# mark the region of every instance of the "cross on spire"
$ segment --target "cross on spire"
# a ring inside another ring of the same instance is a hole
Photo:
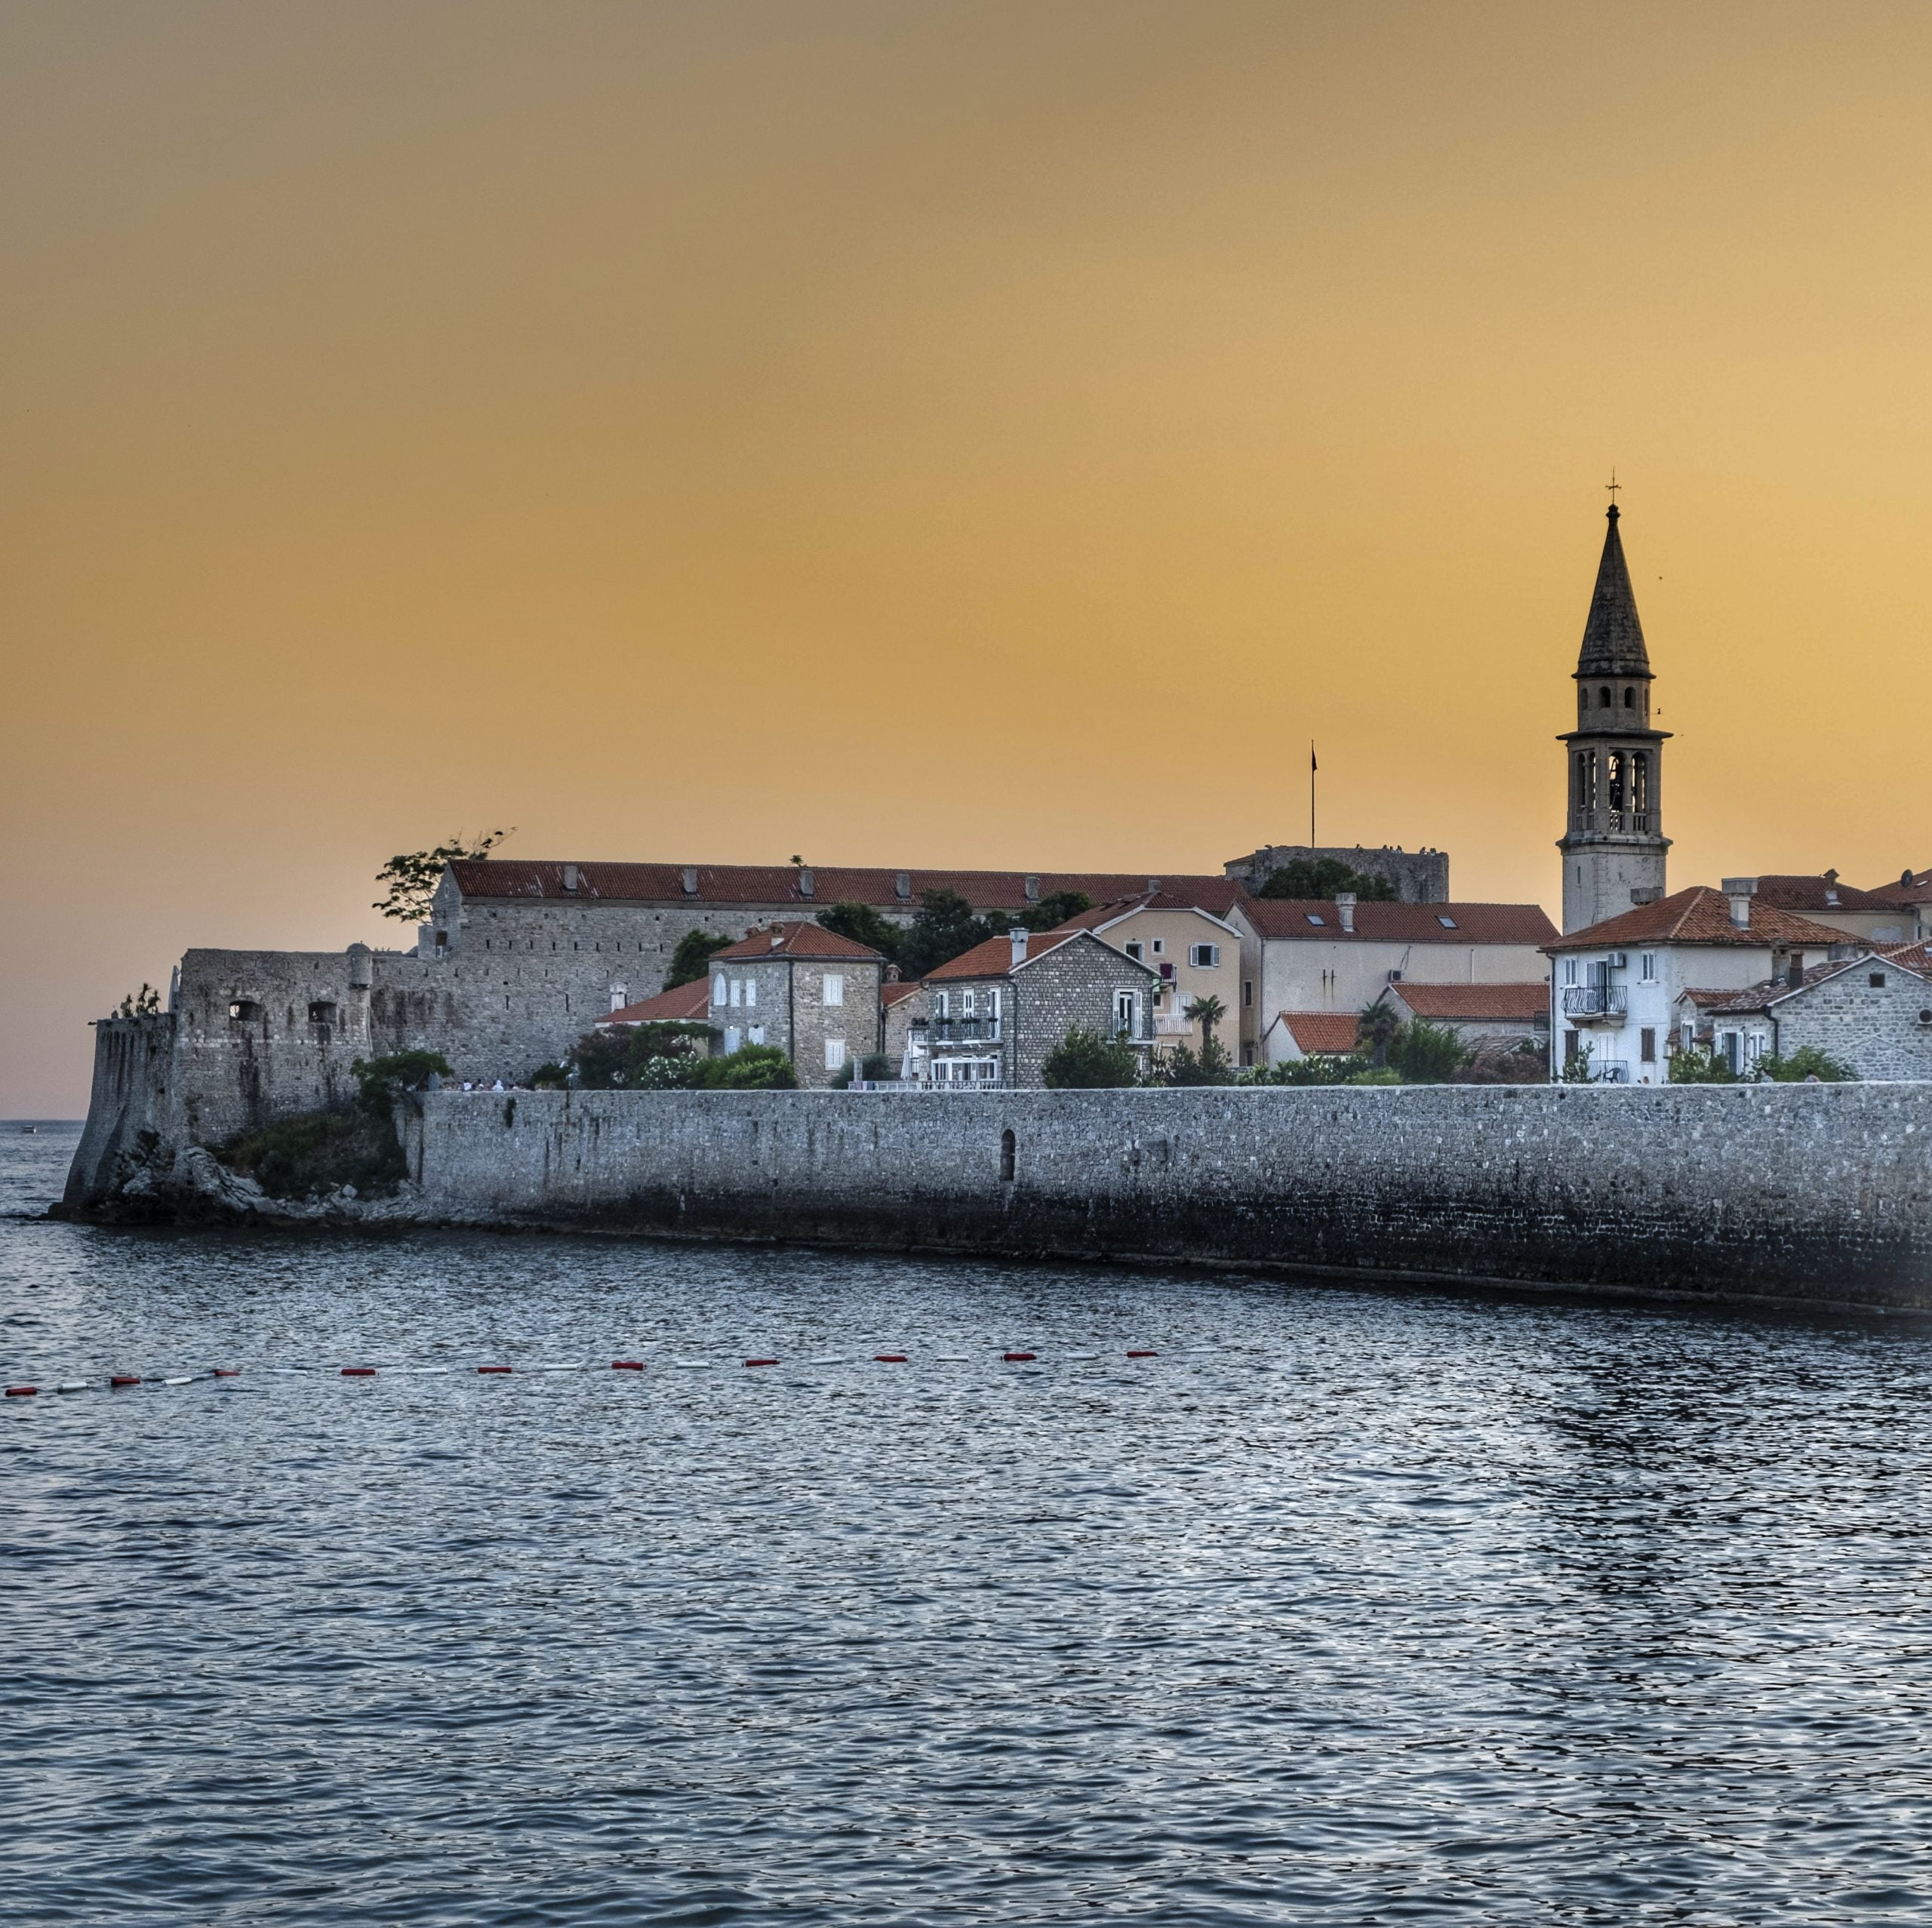
[[[1615,507],[1615,498],[1620,486],[1617,480],[1614,466],[1611,472],[1611,478],[1606,487],[1612,498],[1612,506]]]

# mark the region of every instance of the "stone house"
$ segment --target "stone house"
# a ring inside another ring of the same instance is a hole
[[[1866,893],[1901,912],[1902,942],[1919,942],[1932,936],[1932,869],[1917,871],[1905,870],[1897,883],[1879,886]]]
[[[1392,984],[1512,984],[1544,980],[1547,966],[1541,952],[1558,934],[1540,906],[1511,904],[1359,903],[1345,893],[1332,901],[1244,899],[1233,907],[1229,920],[1244,932],[1243,992],[1244,1038],[1263,1062],[1279,1062],[1288,1035],[1274,1020],[1281,1014],[1326,1012],[1355,1016]]]
[[[1231,887],[1223,896],[1224,914],[1217,915],[1185,893],[1169,890],[1140,895],[1092,909],[1058,927],[1088,930],[1126,956],[1152,966],[1161,981],[1152,1007],[1155,1048],[1181,1044],[1198,1053],[1204,1042],[1201,1025],[1186,1014],[1197,998],[1217,998],[1225,1014],[1216,1025],[1216,1036],[1232,1056],[1238,1056],[1241,1009],[1241,930],[1226,916],[1238,895]]]
[[[1766,1055],[1789,1056],[1813,1046],[1865,1080],[1932,1080],[1932,974],[1905,967],[1897,955],[1863,952],[1799,969],[1724,998],[1687,994],[1678,1001],[1679,1042],[1706,1044],[1736,1072],[1747,1073]]]
[[[1546,1049],[1550,1035],[1550,998],[1549,982],[1541,977],[1519,983],[1440,985],[1404,981],[1386,987],[1381,998],[1405,1022],[1417,1018],[1454,1031],[1465,1044],[1481,1054],[1512,1052],[1524,1043]]]
[[[1723,891],[1697,885],[1561,937],[1544,947],[1555,964],[1552,987],[1552,1077],[1586,1052],[1592,1081],[1642,1084],[1668,1083],[1669,1053],[1681,1040],[1682,1002],[1687,993],[1737,995],[1761,982],[1827,961],[1847,941],[1843,932],[1777,908],[1754,908],[1755,878],[1726,879]]]
[[[926,1076],[927,1030],[929,1000],[922,982],[894,980],[885,982],[881,990],[881,1051],[890,1062],[891,1075],[907,1084],[922,1081]]]
[[[1084,929],[1063,929],[1036,936],[1017,927],[1008,935],[984,942],[926,976],[928,1082],[940,1088],[1038,1087],[1045,1059],[1074,1027],[1124,1039],[1145,1055],[1153,1049],[1152,1014],[1161,980],[1151,964],[1131,958]]]
[[[707,1015],[727,1055],[747,1044],[770,1044],[786,1053],[804,1088],[829,1087],[849,1062],[879,1049],[880,990],[887,964],[880,953],[811,921],[795,920],[753,930],[743,940],[718,952],[711,960]]]

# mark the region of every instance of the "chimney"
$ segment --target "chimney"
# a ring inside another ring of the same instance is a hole
[[[1029,931],[1024,927],[1015,926],[1010,929],[1009,936],[1011,949],[1011,965],[1015,967],[1026,961],[1028,953]]]
[[[1749,929],[1751,901],[1758,887],[1756,878],[1736,878],[1723,879],[1722,890],[1730,900],[1730,919],[1734,926],[1740,930]]]
[[[801,897],[810,899],[814,896],[815,884],[814,872],[810,867],[801,867],[797,872],[798,891]]]
[[[568,893],[574,893],[578,889],[579,877],[578,866],[574,863],[565,863],[562,867],[562,887]]]
[[[1334,900],[1341,928],[1344,933],[1352,934],[1355,930],[1355,913],[1358,899],[1357,893],[1337,893]]]
[[[1150,877],[1146,880],[1147,893],[1150,895],[1158,895],[1161,890],[1162,879],[1158,877]]]
[[[1802,986],[1805,977],[1802,952],[1793,952],[1790,957],[1786,973],[1786,982],[1789,989],[1798,989]]]
[[[896,874],[894,883],[895,897],[902,901],[909,901],[912,893],[909,872],[902,871]]]
[[[687,866],[683,869],[681,881],[682,890],[688,896],[698,894],[698,872],[696,866]]]
[[[1040,880],[1038,875],[1029,875],[1024,879],[1024,894],[1026,900],[1030,903],[1038,902],[1040,895]]]
[[[784,948],[785,934],[781,928],[775,926],[771,930],[769,949],[773,951],[777,951]]]

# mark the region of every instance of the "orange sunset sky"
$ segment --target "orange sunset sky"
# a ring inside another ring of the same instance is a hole
[[[391,852],[505,823],[520,856],[1196,871],[1306,831],[1307,742],[1321,744],[1323,839],[1446,847],[1457,896],[1558,902],[1564,727],[1613,463],[1663,715],[1672,884],[1831,865],[1865,884],[1931,863],[1932,11],[1918,5],[1020,4],[0,4],[0,607],[5,690],[0,1114],[75,1115],[85,1103],[91,1018],[193,945],[328,947],[383,938],[371,874]]]

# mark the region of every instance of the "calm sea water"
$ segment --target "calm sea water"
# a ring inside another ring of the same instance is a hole
[[[8,1380],[242,1365],[238,1379],[9,1401],[1,1412],[0,1892],[9,1919],[85,1923],[1820,1923],[1931,1921],[1932,1343],[1923,1327],[1723,1318],[1199,1278],[530,1238],[298,1239],[95,1230],[0,1221],[0,1349]],[[72,1136],[0,1137],[0,1209],[54,1196]],[[475,1364],[583,1361],[603,1370],[478,1379]],[[335,1376],[360,1362],[452,1365],[450,1376]],[[793,1365],[800,1356],[891,1351],[909,1364]]]

